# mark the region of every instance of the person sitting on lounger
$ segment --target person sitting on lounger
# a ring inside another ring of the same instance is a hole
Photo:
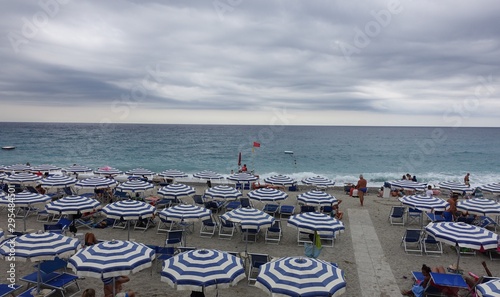
[[[421,271],[425,279],[418,284],[413,286],[411,290],[405,290],[401,291],[402,294],[408,296],[422,296],[425,289],[429,285],[447,296],[458,296],[458,292],[459,288],[449,287],[443,286],[439,286],[433,283],[430,274],[431,272],[444,274],[446,271],[443,266],[438,266],[431,269],[428,265],[423,264]]]
[[[114,292],[116,296],[121,292],[122,288],[122,284],[130,281],[130,278],[127,276],[120,276],[114,278]],[[102,280],[104,284],[104,296],[107,297],[113,297],[113,279],[112,277],[110,278],[102,278]]]
[[[90,246],[98,243],[98,241],[96,237],[92,232],[89,232],[85,234],[84,245],[86,246]]]

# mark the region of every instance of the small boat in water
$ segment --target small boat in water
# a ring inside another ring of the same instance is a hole
[[[3,145],[2,150],[13,150],[17,147],[13,146],[4,146]]]

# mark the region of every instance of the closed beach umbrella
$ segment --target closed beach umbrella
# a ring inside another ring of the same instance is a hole
[[[262,188],[255,190],[251,191],[247,194],[249,198],[255,200],[266,203],[270,203],[275,202],[282,201],[288,198],[288,194],[284,192],[277,189],[271,188]]]
[[[477,285],[476,290],[477,295],[481,297],[496,297],[500,296],[500,279],[497,279],[489,281],[488,282]]]
[[[215,172],[207,170],[206,170],[193,174],[194,179],[195,178],[207,180],[213,180],[211,179],[219,180],[224,178],[223,176]]]
[[[156,173],[152,171],[144,168],[137,168],[127,171],[126,172],[127,175],[138,176],[151,176],[155,174]]]
[[[81,196],[68,196],[48,203],[45,207],[48,213],[56,214],[69,215],[73,215],[93,211],[100,206],[100,202],[92,198]]]
[[[73,165],[62,169],[63,172],[76,174],[85,173],[92,173],[93,171],[90,167],[79,165]]]
[[[108,166],[103,166],[105,167],[97,168],[99,169],[93,172],[98,175],[102,175],[109,176],[122,174],[122,171],[119,170],[115,168]]]
[[[301,181],[305,184],[309,185],[313,185],[323,187],[330,187],[335,185],[335,181],[332,180],[321,176],[317,176],[315,177],[311,177],[305,178]]]
[[[410,190],[421,191],[425,191],[426,187],[426,185],[425,184],[407,180],[401,180],[397,181],[392,181],[388,183],[392,186],[390,187],[400,188],[404,190]]]
[[[36,204],[45,203],[51,200],[51,197],[47,195],[43,195],[38,193],[32,193],[27,191],[23,191],[18,193],[11,197],[7,195],[0,197],[0,204],[6,204],[13,203],[17,207],[22,207],[26,208],[23,218],[24,230],[26,230],[26,218],[30,213],[33,205]]]
[[[130,180],[121,184],[116,187],[116,190],[124,192],[135,193],[142,193],[148,190],[149,190],[153,189],[154,185],[151,183],[145,181],[139,180]]]
[[[445,211],[449,204],[448,202],[440,198],[434,197],[430,197],[418,195],[414,195],[410,196],[404,196],[398,199],[404,205],[410,206],[410,207],[418,209],[425,212],[440,211]]]
[[[25,172],[20,172],[22,173],[15,173],[4,179],[4,182],[9,183],[20,184],[24,184],[35,183],[41,180],[42,179],[41,177],[34,174]]]
[[[158,190],[158,194],[165,198],[169,198],[178,199],[185,197],[189,197],[197,192],[195,190],[193,187],[186,185],[178,183],[176,184],[170,184],[161,188]]]
[[[329,206],[333,204],[337,204],[338,200],[333,196],[325,192],[316,190],[312,190],[301,194],[297,196],[297,200],[307,205]]]
[[[459,182],[455,181],[443,181],[445,182],[441,182],[438,184],[441,189],[445,189],[451,191],[451,192],[466,193],[470,193],[474,191],[474,188],[472,188],[469,186]]]
[[[39,165],[32,167],[31,171],[34,172],[39,172],[37,171],[44,172],[48,172],[61,170],[62,168],[58,166],[47,164],[41,164],[43,165]]]
[[[458,256],[457,263],[457,270],[459,266],[460,254],[459,252],[460,248],[468,248],[476,250],[484,249],[485,250],[497,248],[498,244],[498,234],[484,228],[460,222],[441,222],[437,223],[430,223],[425,227],[425,231],[433,235],[435,239],[442,242],[456,247]]]
[[[287,186],[291,186],[295,184],[295,180],[290,177],[282,175],[276,175],[264,179],[265,182],[274,185]]]
[[[345,228],[343,224],[340,220],[333,218],[326,214],[317,212],[307,212],[291,216],[288,221],[288,226],[292,226],[297,228],[301,232],[314,234],[314,232],[323,235],[328,235],[335,234],[342,232]]]
[[[60,258],[67,258],[75,253],[80,246],[79,240],[76,238],[72,238],[59,234],[45,232],[47,233],[33,233],[21,235],[14,238],[13,241],[0,247],[0,254],[7,258],[12,251],[10,250],[15,248],[15,259],[19,261],[28,261],[37,262],[47,260],[52,260],[57,257]],[[40,280],[41,276],[40,266],[38,264],[38,274],[37,279]],[[37,292],[40,292],[40,282],[37,282]]]
[[[121,201],[115,202],[107,205],[102,208],[102,212],[109,218],[127,221],[128,229],[128,235],[127,239],[130,239],[130,220],[136,220],[149,218],[153,217],[156,210],[154,206],[144,202],[133,200],[123,200]]]
[[[466,211],[470,214],[473,214],[481,216],[491,216],[500,215],[500,203],[489,199],[483,198],[474,198],[461,201],[457,202],[457,209],[462,211]]]
[[[13,164],[15,165],[10,165],[5,167],[3,170],[7,172],[27,172],[31,171],[32,167],[28,165],[22,164]]]
[[[75,185],[75,187],[83,189],[99,189],[112,188],[116,187],[117,183],[115,180],[103,177],[91,177],[83,180],[79,180]]]
[[[242,196],[242,193],[236,189],[232,187],[224,185],[219,185],[214,187],[210,188],[205,191],[205,196],[215,200],[234,200]]]
[[[74,178],[69,176],[61,175],[55,175],[42,179],[40,183],[42,187],[47,188],[63,188],[72,186],[76,184],[77,180]]]
[[[187,174],[181,171],[174,169],[168,169],[170,170],[166,170],[158,174],[160,177],[169,178],[183,178],[188,176]]]
[[[491,184],[487,184],[480,186],[480,187],[483,192],[487,192],[495,194],[500,194],[500,183],[489,183]]]
[[[178,290],[187,290],[204,292],[220,288],[227,288],[235,285],[246,277],[244,268],[241,259],[235,256],[225,252],[214,250],[201,249],[183,252],[167,259],[161,273],[161,281],[165,282]]]
[[[345,293],[346,289],[346,282],[342,270],[328,262],[318,259],[298,257],[286,257],[266,263],[261,266],[255,285],[266,292],[270,293],[270,296],[280,297],[285,296],[301,297],[308,296],[321,297],[319,296],[332,297],[339,296]]]

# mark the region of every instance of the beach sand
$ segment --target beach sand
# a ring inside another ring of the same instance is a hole
[[[343,201],[339,208],[344,212],[343,222],[346,230],[339,235],[333,247],[324,247],[319,258],[331,262],[336,262],[345,273],[347,287],[344,296],[401,296],[400,290],[410,288],[413,282],[410,271],[419,271],[423,263],[432,267],[440,265],[446,267],[457,262],[456,252],[450,246],[444,245],[444,254],[440,256],[419,256],[406,254],[400,244],[402,236],[406,228],[420,228],[417,224],[402,226],[389,224],[388,216],[392,205],[401,205],[396,198],[377,198],[376,189],[369,189],[369,195],[365,197],[365,207],[360,207],[359,199],[347,196],[341,187],[336,187],[327,191]],[[177,291],[160,280],[159,266],[154,263],[152,267],[132,275],[129,283],[124,284],[124,289],[131,289],[137,292],[139,296],[190,296],[190,291]],[[257,243],[248,243],[248,252],[266,253],[273,257],[292,256],[304,256],[304,248],[297,245],[297,229],[287,226],[285,218],[282,222],[284,235],[279,245],[264,244],[264,234],[261,235]],[[232,240],[222,240],[215,236],[211,238],[201,238],[199,234],[200,224],[196,223],[194,234],[187,234],[187,246],[241,252],[245,250],[245,243],[241,241],[241,234],[237,233]],[[478,275],[485,275],[481,262],[485,260],[494,276],[500,276],[500,264],[492,261],[485,255],[478,253],[477,256],[462,256],[460,262],[465,274],[471,271]],[[217,291],[220,296],[230,296],[249,297],[270,295],[255,287],[248,285],[246,279],[234,287]],[[165,234],[156,234],[156,226],[146,231],[131,231],[130,237],[139,242],[155,245],[164,245]],[[127,230],[107,228],[93,230],[99,240],[112,239],[127,240]],[[80,288],[95,288],[98,296],[103,296],[102,283],[99,279],[87,278],[79,280]],[[34,271],[33,263],[16,262],[16,277],[18,278]],[[36,216],[32,216],[27,219],[27,227],[36,230],[43,229],[43,223],[36,222]],[[1,282],[6,284],[8,262],[0,261]],[[297,195],[309,189],[303,186],[300,192],[291,192],[286,204],[295,204]],[[4,215],[0,227],[7,231],[6,215]],[[196,191],[200,194],[205,190],[205,186],[198,184]],[[216,291],[210,291],[205,296],[216,296]],[[84,234],[89,229],[82,228],[77,231]],[[253,202],[256,208],[262,208],[262,204]],[[186,202],[193,203],[190,197]]]

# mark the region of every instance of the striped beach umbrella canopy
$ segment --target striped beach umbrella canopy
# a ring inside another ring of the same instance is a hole
[[[94,210],[100,206],[100,202],[95,199],[87,197],[81,196],[69,196],[50,202],[44,206],[48,213],[69,215],[82,213],[89,212]]]
[[[124,192],[135,193],[140,193],[153,189],[154,185],[151,183],[145,181],[139,180],[130,180],[121,184],[116,187],[116,190]]]
[[[236,189],[232,187],[225,185],[220,185],[210,188],[205,191],[205,196],[212,199],[217,200],[234,200],[242,196],[242,193]]]
[[[32,167],[28,165],[22,164],[12,164],[14,165],[5,166],[3,170],[9,172],[27,172],[31,171]]]
[[[487,192],[495,194],[500,194],[500,183],[489,183],[491,184],[487,184],[480,186],[480,187],[483,192]]]
[[[155,251],[141,243],[126,241],[115,240],[111,241],[104,241],[80,250],[68,260],[68,267],[71,268],[76,275],[84,277],[103,278],[109,278],[127,275],[138,272],[151,266],[152,262],[155,257]]]
[[[414,195],[410,196],[404,196],[398,199],[404,205],[410,206],[410,207],[418,209],[425,212],[440,211],[445,211],[449,204],[448,202],[440,198],[434,197],[430,197],[419,195]]]
[[[62,169],[61,167],[49,164],[44,164],[40,165],[34,166],[31,168],[31,172],[38,172],[38,171],[42,172],[46,172],[57,171]]]
[[[338,203],[338,200],[333,196],[323,191],[313,190],[306,192],[298,195],[297,198],[298,201],[302,202],[307,205],[329,206]]]
[[[256,229],[267,228],[271,226],[274,222],[275,218],[260,210],[252,208],[238,208],[224,214],[221,217],[222,220],[229,221],[240,224],[242,229]]]
[[[4,238],[5,240],[5,235],[3,229],[0,228],[0,243],[3,242]]]
[[[332,180],[325,177],[320,176],[316,176],[314,177],[310,177],[302,179],[303,184],[319,186],[324,187],[328,187],[333,186],[335,185],[335,181]]]
[[[170,170],[166,170],[158,174],[160,177],[169,178],[183,178],[188,176],[187,174],[181,171],[174,169],[168,169]]]
[[[122,174],[122,173],[123,172],[118,169],[109,166],[105,166],[97,169],[97,170],[93,172],[98,175],[110,176]]]
[[[3,181],[7,176],[8,178],[8,175],[4,173],[1,173],[0,171],[0,181]]]
[[[228,177],[227,179],[233,181],[243,183],[241,182],[246,182],[246,183],[258,180],[258,176],[257,178],[255,175],[245,172],[241,172],[243,173],[236,173]]]
[[[190,197],[192,195],[196,193],[196,191],[193,187],[186,185],[178,183],[176,184],[170,184],[159,189],[158,192],[159,195],[165,198],[169,198],[178,199],[186,197]]]
[[[23,218],[24,230],[26,230],[26,218],[29,214],[31,210],[31,206],[35,204],[45,203],[51,200],[51,197],[47,195],[43,195],[38,193],[32,193],[28,191],[22,191],[22,192],[15,194],[13,198],[12,198],[7,195],[0,197],[0,204],[5,204],[14,203],[15,207],[25,207],[26,209]]]
[[[453,192],[466,193],[470,193],[474,191],[474,188],[472,188],[469,186],[459,182],[455,181],[443,181],[445,182],[441,182],[438,184],[441,189],[445,189],[450,191]]]
[[[255,285],[259,288],[270,294],[270,296],[288,296],[299,297],[310,296],[318,297],[322,296],[329,297],[335,297],[344,294],[346,290],[346,282],[342,270],[328,262],[318,259],[298,257],[285,257],[277,260],[266,263],[261,266]]]
[[[457,210],[467,211],[469,214],[473,214],[482,216],[486,216],[490,215],[494,216],[496,215],[500,215],[500,203],[496,202],[496,201],[484,198],[474,198],[461,201],[457,203]]]
[[[47,188],[63,188],[72,186],[76,184],[77,180],[74,178],[69,176],[63,175],[55,175],[42,179],[40,183],[42,187]]]
[[[74,173],[74,174],[85,173],[90,173],[94,171],[89,167],[80,165],[71,165],[73,166],[66,167],[62,169],[63,172]]]
[[[416,182],[408,180],[397,180],[399,181],[394,181],[388,182],[391,186],[392,187],[396,188],[400,188],[404,190],[410,190],[421,191],[425,191],[426,187],[426,184]]]
[[[25,172],[20,172],[22,173],[15,173],[4,179],[4,182],[9,183],[21,184],[25,184],[34,183],[39,181],[43,178],[34,174]]]
[[[155,214],[156,208],[149,204],[141,201],[131,200],[122,200],[120,201],[111,203],[107,205],[102,208],[102,212],[109,218],[127,221],[127,225],[128,229],[127,239],[130,239],[130,220],[136,220],[150,218]]]
[[[284,200],[288,198],[288,194],[284,192],[277,189],[271,188],[262,188],[251,191],[247,194],[249,198],[255,200],[260,201],[265,203],[276,202]]]
[[[342,222],[323,213],[315,212],[308,212],[290,216],[287,225],[289,226],[297,227],[300,232],[308,233],[312,233],[317,232],[318,234],[327,235],[336,234],[342,232],[345,228]]]
[[[476,250],[484,249],[485,250],[497,248],[498,245],[499,235],[487,229],[461,222],[444,222],[434,223],[430,222],[425,228],[426,232],[430,233],[437,240],[456,247],[458,256],[457,265],[457,270],[459,266],[460,255],[459,248],[468,248]]]
[[[477,296],[484,297],[496,297],[500,296],[500,279],[497,279],[489,281],[488,282],[477,285],[476,290]]]
[[[137,176],[151,176],[155,174],[156,173],[152,171],[144,168],[137,168],[130,170],[126,171],[127,176],[128,175]]]
[[[228,253],[216,250],[209,250],[204,249],[200,250],[193,250],[178,254],[166,260],[161,273],[161,281],[165,282],[178,290],[187,290],[204,292],[220,288],[227,288],[235,285],[240,281],[245,279],[245,270],[241,259]]]
[[[112,188],[116,187],[117,183],[115,180],[103,177],[91,177],[86,179],[80,180],[75,184],[75,187],[85,189],[99,189]]]
[[[175,206],[168,208],[163,209],[162,211],[158,213],[159,217],[165,220],[173,221],[194,222],[210,218],[211,214],[211,210],[207,209],[203,207],[186,204],[180,204]]]
[[[213,171],[207,170],[206,170],[193,174],[194,179],[195,178],[207,180],[211,180],[216,179],[214,180],[219,180],[224,178],[223,176]]]
[[[294,185],[295,184],[295,180],[293,178],[283,175],[275,175],[264,179],[265,182],[273,185],[290,186]]]

